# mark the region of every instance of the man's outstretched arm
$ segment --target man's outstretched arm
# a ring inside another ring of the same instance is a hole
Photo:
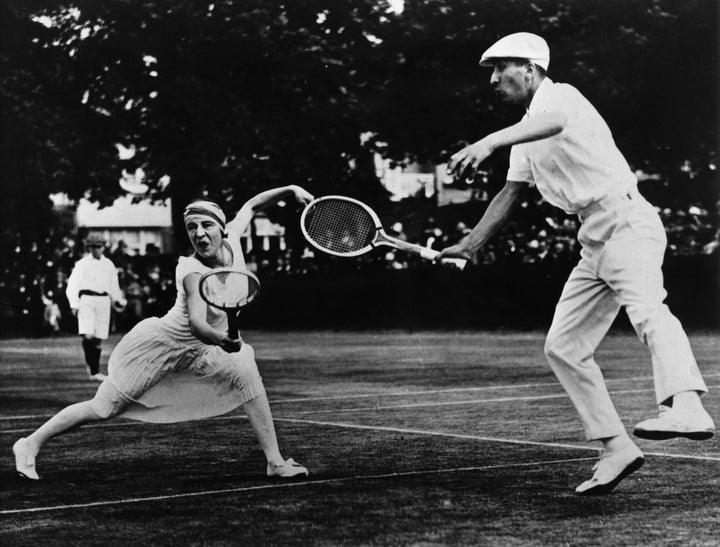
[[[447,168],[448,172],[458,177],[474,175],[481,163],[497,149],[522,143],[545,139],[561,133],[567,124],[567,116],[562,112],[557,111],[540,114],[524,119],[518,123],[490,134],[478,141],[466,147],[454,154],[451,158]]]
[[[443,249],[434,261],[438,261],[444,258],[461,258],[470,260],[477,252],[506,222],[521,199],[523,189],[527,183],[508,180],[503,188],[493,199],[478,223],[464,239],[457,244]]]

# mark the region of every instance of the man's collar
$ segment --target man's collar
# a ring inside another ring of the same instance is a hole
[[[553,82],[549,77],[545,77],[540,84],[536,90],[529,106],[526,110],[527,115],[530,116],[533,112],[533,105],[536,104],[536,101],[541,100],[548,94]]]

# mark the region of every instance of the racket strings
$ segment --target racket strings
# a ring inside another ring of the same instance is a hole
[[[304,225],[307,236],[318,246],[336,253],[351,253],[368,247],[374,239],[377,229],[372,217],[363,207],[355,203],[343,200],[327,199],[316,203],[305,215]]]
[[[256,280],[240,272],[221,272],[206,277],[201,285],[201,291],[205,300],[213,306],[223,309],[237,308],[242,307],[252,301],[259,291],[259,285]]]

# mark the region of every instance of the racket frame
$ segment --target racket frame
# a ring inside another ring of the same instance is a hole
[[[306,206],[301,215],[300,224],[302,232],[306,240],[316,248],[331,255],[343,257],[355,257],[367,253],[380,246],[387,246],[413,254],[418,255],[427,260],[434,260],[440,252],[420,245],[411,243],[391,236],[386,233],[378,216],[373,209],[366,204],[356,199],[350,197],[337,195],[327,195],[315,199]],[[350,202],[362,207],[370,216],[375,226],[375,234],[371,242],[366,246],[356,251],[344,252],[339,252],[328,249],[315,241],[308,233],[305,226],[305,218],[313,206],[319,202],[332,199]],[[468,261],[462,259],[443,259],[443,262],[451,263],[462,270]]]
[[[225,312],[228,319],[228,337],[235,340],[239,337],[238,312],[254,301],[257,297],[260,291],[260,283],[258,278],[251,271],[225,267],[223,268],[215,268],[202,275],[199,281],[199,292],[202,299],[210,306]],[[247,277],[254,282],[257,288],[251,298],[243,306],[224,306],[210,301],[206,295],[204,289],[208,278],[212,277],[218,274],[227,274],[230,273],[239,273]]]

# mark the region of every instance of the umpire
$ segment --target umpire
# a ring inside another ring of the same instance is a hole
[[[72,313],[77,316],[79,333],[82,337],[82,347],[91,378],[98,381],[104,380],[106,376],[99,371],[101,351],[101,342],[108,337],[112,302],[118,311],[124,308],[126,302],[120,289],[117,271],[112,261],[103,255],[107,241],[99,235],[90,234],[85,241],[85,248],[90,252],[76,263],[68,280],[66,293]]]
[[[550,59],[548,44],[541,37],[528,33],[517,33],[502,38],[484,53],[479,64],[494,68],[489,82],[500,99],[525,107],[526,113],[520,122],[489,135],[454,154],[448,165],[449,171],[461,176],[474,174],[481,162],[499,148],[511,147],[506,185],[493,199],[480,221],[462,242],[442,250],[437,260],[446,257],[471,258],[506,220],[520,199],[522,187],[533,183],[546,201],[580,218],[581,259],[568,278],[557,306],[544,348],[547,359],[578,412],[588,440],[601,441],[604,450],[591,478],[576,488],[578,495],[606,494],[644,462],[643,454],[629,437],[613,405],[593,354],[623,306],[638,336],[650,351],[660,416],[637,424],[634,435],[654,440],[682,437],[698,440],[710,438],[714,433],[714,422],[702,405],[699,397],[707,391],[683,327],[663,302],[666,296],[661,268],[667,241],[665,231],[655,208],[639,194],[635,175],[616,146],[608,126],[593,106],[571,85],[553,82],[546,74]]]

